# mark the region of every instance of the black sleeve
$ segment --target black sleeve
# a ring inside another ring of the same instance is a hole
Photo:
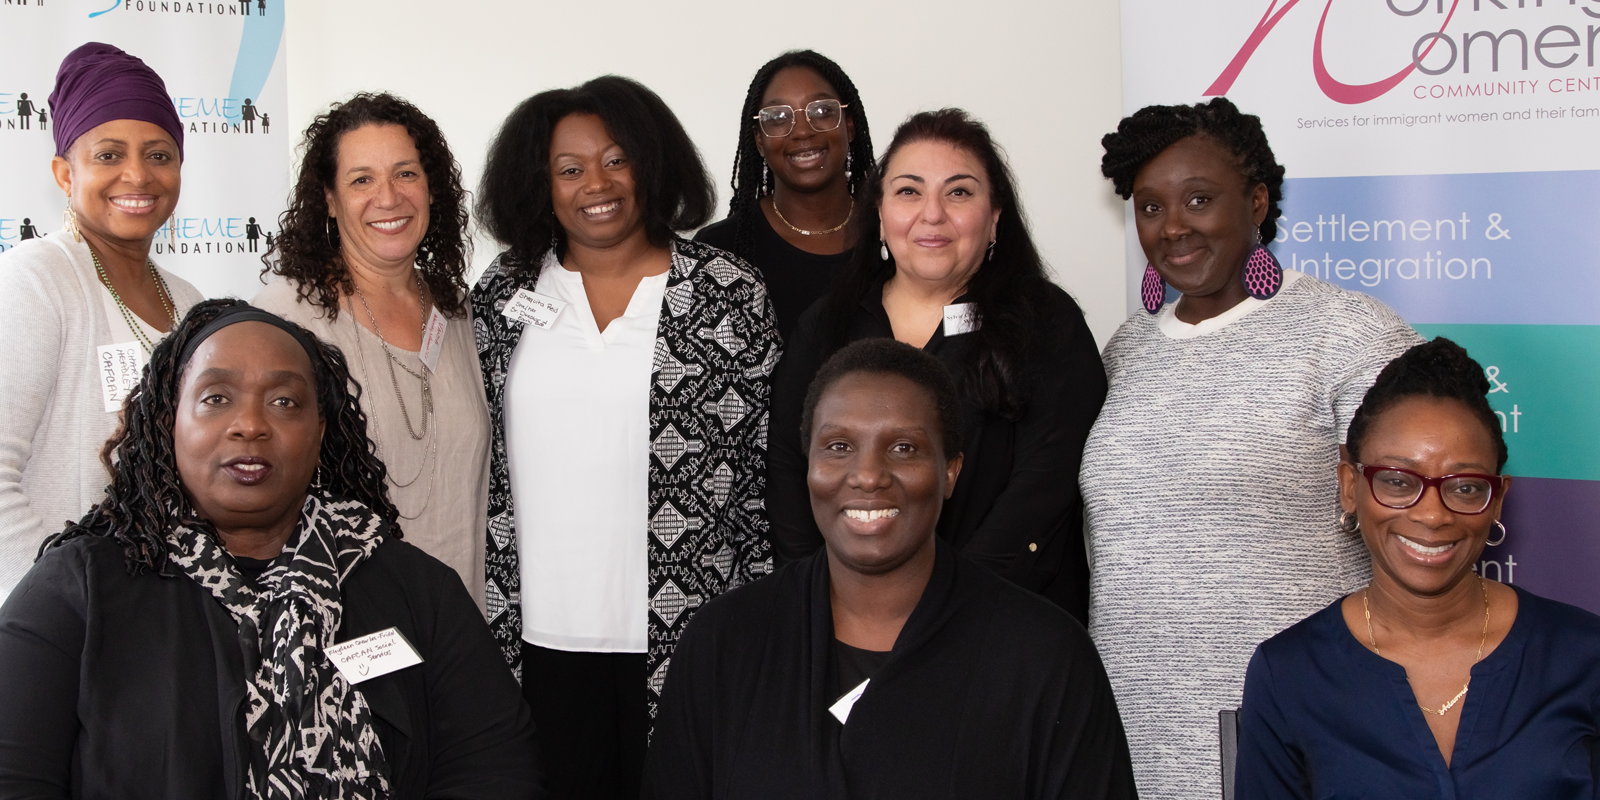
[[[770,533],[776,566],[803,558],[821,548],[823,540],[812,513],[806,479],[808,460],[799,430],[806,392],[820,365],[820,343],[819,328],[825,296],[802,315],[774,375],[770,423],[766,506],[770,520]]]
[[[1137,793],[1126,735],[1107,675],[1088,635],[1080,629],[1076,632],[1075,655],[1063,671],[1065,690],[1053,720],[1043,720],[1049,727],[1049,734],[1040,738],[1045,742],[1043,755],[1045,784],[1037,796],[1054,800],[1137,800]]]
[[[664,685],[661,704],[655,719],[644,771],[643,800],[709,800],[713,795],[712,759],[713,723],[708,700],[717,690],[713,657],[717,649],[713,629],[717,612],[709,607],[691,621],[675,647]]]
[[[1033,591],[1042,591],[1026,574],[1037,557],[1050,543],[1040,539],[1054,531],[1071,537],[1064,547],[1083,549],[1081,506],[1078,478],[1085,443],[1107,394],[1107,381],[1098,348],[1079,308],[1064,292],[1051,286],[1054,301],[1042,304],[1051,313],[1043,315],[1040,348],[1031,366],[1032,384],[1027,410],[1015,431],[1015,454],[1006,486],[964,547],[963,554]]]
[[[507,668],[483,618],[458,576],[446,566],[436,563],[426,582],[434,587],[431,647],[424,657],[430,667],[427,673],[427,692],[432,722],[430,771],[426,796],[431,799],[545,798],[541,766],[532,718],[515,678]]]
[[[71,795],[70,770],[79,730],[78,711],[80,668],[87,627],[87,582],[81,551],[77,548],[52,548],[33,566],[0,609],[0,798],[66,798]]]
[[[732,254],[736,230],[735,221],[730,217],[702,228],[694,235],[694,241],[704,243]]]

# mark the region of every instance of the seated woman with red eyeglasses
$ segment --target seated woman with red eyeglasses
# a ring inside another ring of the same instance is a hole
[[[1248,667],[1241,718],[1236,798],[1260,798],[1596,798],[1600,768],[1600,616],[1475,575],[1474,568],[1492,534],[1503,541],[1502,502],[1513,480],[1500,474],[1508,457],[1502,429],[1486,398],[1489,386],[1480,365],[1455,343],[1442,338],[1412,348],[1385,368],[1355,414],[1346,439],[1347,459],[1339,465],[1341,527],[1362,539],[1373,558],[1372,582],[1259,646]]]

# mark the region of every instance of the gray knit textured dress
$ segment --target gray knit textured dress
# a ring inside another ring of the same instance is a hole
[[[1091,632],[1108,672],[1130,744],[1140,796],[1146,800],[1188,800],[1220,797],[1218,711],[1239,707],[1247,663],[1257,644],[1367,582],[1371,565],[1360,539],[1337,530],[1337,460],[1346,427],[1379,369],[1422,339],[1383,302],[1286,270],[1284,288],[1270,301],[1250,299],[1217,317],[1192,326],[1175,319],[1171,303],[1155,316],[1139,311],[1122,325],[1103,353],[1111,389],[1088,440],[1081,475],[1092,549]]]

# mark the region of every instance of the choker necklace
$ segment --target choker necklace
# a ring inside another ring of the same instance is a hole
[[[99,279],[108,290],[130,329],[148,356],[153,352],[154,343],[143,333],[142,327],[135,318],[114,287],[93,247],[89,247],[92,261]],[[147,258],[146,265],[155,283],[158,296],[173,328],[177,325],[175,310],[167,287],[152,261]]]
[[[852,196],[850,208],[845,220],[838,225],[828,229],[815,231],[807,230],[797,227],[788,221],[782,214],[778,207],[774,195],[772,206],[777,217],[791,230],[802,235],[811,236],[827,235],[840,231],[848,224],[853,213],[854,201]]]
[[[1489,627],[1489,601],[1486,583],[1483,578],[1479,576],[1480,588],[1483,594],[1485,613],[1485,622],[1474,664],[1481,661]],[[1418,704],[1421,709],[1430,714],[1443,717],[1466,696],[1470,684],[1470,671],[1468,682],[1452,699],[1437,709]],[[1369,644],[1374,653],[1381,656],[1381,652],[1376,644],[1371,621],[1368,600],[1370,586],[1363,590],[1363,609],[1369,636]]]

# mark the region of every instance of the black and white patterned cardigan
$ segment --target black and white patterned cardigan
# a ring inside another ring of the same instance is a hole
[[[701,243],[676,238],[656,340],[650,401],[649,520],[641,520],[640,535],[648,536],[648,680],[653,717],[673,646],[695,609],[719,594],[771,571],[764,494],[770,378],[782,350],[773,309],[760,276],[738,258]],[[501,314],[507,302],[521,289],[534,290],[536,274],[504,252],[486,270],[472,292],[474,327],[492,424],[486,567],[486,598],[489,623],[509,665],[521,674],[520,577],[503,417],[505,380],[523,325]]]

